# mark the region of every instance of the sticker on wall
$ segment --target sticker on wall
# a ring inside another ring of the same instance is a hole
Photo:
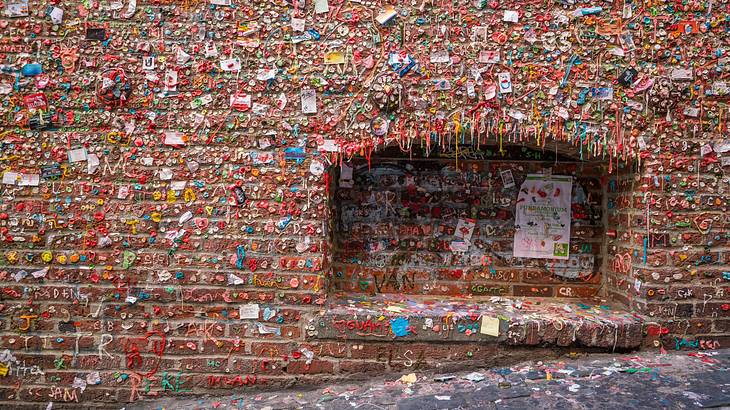
[[[303,32],[305,29],[306,20],[301,18],[292,18],[291,21],[291,27],[293,31],[298,32]]]
[[[507,169],[509,170],[506,170],[500,171],[500,174],[503,185],[504,188],[507,189],[511,188],[515,186],[515,181],[511,170]]]
[[[204,47],[204,54],[206,58],[217,57],[218,55],[218,50],[216,44],[212,42],[207,42]]]
[[[256,325],[258,333],[263,335],[268,334],[274,334],[278,336],[282,335],[281,334],[281,329],[277,327],[269,326],[257,322],[255,325]]]
[[[497,86],[493,85],[486,85],[484,91],[484,97],[487,101],[491,100],[495,98],[497,93]]]
[[[450,242],[449,247],[450,250],[455,253],[464,253],[468,251],[470,246],[471,245],[467,242],[463,240],[454,240]]]
[[[137,0],[129,0],[127,7],[122,13],[121,17],[125,19],[129,19],[130,18],[134,15],[137,8]]]
[[[178,79],[178,72],[175,70],[166,70],[164,78],[164,92],[173,92],[177,91]]]
[[[183,133],[176,131],[165,131],[165,135],[164,137],[163,144],[171,146],[182,146],[186,144],[185,138]]]
[[[228,282],[227,280],[228,285],[242,285],[245,283],[244,279],[238,276],[231,273],[229,273],[228,276]],[[258,318],[258,315],[255,317]],[[240,313],[240,309],[239,307],[239,311]]]
[[[459,219],[457,222],[457,226],[454,235],[455,237],[459,238],[468,243],[470,242],[475,228],[476,220],[472,219]]]
[[[313,159],[310,164],[310,168],[309,168],[311,173],[316,176],[320,176],[324,173],[324,169],[325,169],[324,165],[321,161],[314,159]]]
[[[287,107],[288,99],[285,93],[280,93],[276,101],[276,105],[279,110],[283,110]]]
[[[324,64],[330,65],[343,64],[345,63],[345,54],[340,51],[330,51],[324,54]]]
[[[371,130],[374,135],[379,136],[383,136],[387,134],[389,127],[389,122],[385,117],[379,116],[374,118],[371,122]]]
[[[377,15],[375,19],[379,24],[384,25],[388,23],[390,21],[397,16],[397,11],[391,6],[392,7],[388,7],[383,10]]]
[[[177,65],[181,66],[186,64],[191,60],[192,56],[186,52],[183,48],[179,46],[176,51],[176,59]]]
[[[237,186],[232,189],[234,197],[237,206],[243,206],[245,203],[247,198],[246,197],[245,193],[241,187]]]
[[[142,60],[142,69],[145,70],[154,70],[156,67],[156,58],[153,56],[144,56]]]
[[[502,94],[508,93],[512,93],[513,89],[512,90],[511,74],[508,72],[501,72],[503,73],[498,73],[497,77],[498,77],[499,92]]]
[[[303,89],[301,92],[301,105],[302,113],[307,114],[312,114],[317,113],[317,109],[316,90],[312,89]]]
[[[105,28],[94,28],[90,27],[86,29],[86,34],[85,36],[86,40],[105,41],[107,37]]]
[[[487,64],[496,64],[500,62],[500,54],[499,50],[481,50],[478,58],[480,63]]]
[[[48,15],[50,18],[53,24],[62,24],[63,22],[64,10],[60,8],[51,6],[48,11]]]
[[[476,97],[476,93],[475,84],[473,81],[469,80],[468,80],[466,84],[467,95],[471,98],[475,98]]]
[[[314,10],[316,14],[328,13],[330,9],[329,8],[328,0],[314,0]]]
[[[34,113],[39,110],[45,111],[48,106],[48,101],[46,95],[43,93],[35,93],[23,97],[23,100],[29,112]]]
[[[221,59],[220,62],[220,66],[221,70],[228,72],[236,72],[241,70],[241,63],[239,59],[237,58],[232,58],[230,59]]]
[[[430,62],[433,63],[441,63],[445,64],[450,62],[450,59],[448,50],[443,49],[445,50],[437,50],[433,51],[430,55]]]
[[[13,1],[8,1],[5,5],[4,15],[9,18],[24,17],[29,16],[28,0],[17,0]]]
[[[514,23],[518,23],[519,18],[519,14],[518,11],[512,10],[505,10],[503,16],[503,21],[508,22]]]
[[[251,107],[251,99],[252,99],[251,95],[243,92],[238,92],[230,96],[230,106],[235,110],[243,112],[249,110]]]
[[[82,147],[83,148],[72,149],[67,151],[67,154],[69,163],[74,163],[79,162],[86,161],[87,157],[87,153],[86,149]]]

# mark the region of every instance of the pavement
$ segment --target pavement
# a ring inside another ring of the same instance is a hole
[[[485,369],[443,374],[428,372],[386,375],[365,380],[347,380],[307,390],[299,389],[260,392],[252,391],[218,397],[206,396],[162,399],[128,405],[125,410],[148,409],[170,410],[195,409],[249,409],[264,410],[287,409],[387,409],[410,410],[465,409],[664,409],[730,408],[730,348],[710,351],[645,352],[625,354],[570,354],[558,360],[524,362],[511,367]]]

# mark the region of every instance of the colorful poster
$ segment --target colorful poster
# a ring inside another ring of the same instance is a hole
[[[514,257],[557,259],[569,260],[569,246],[570,236],[572,176],[547,176],[536,174],[530,174],[522,184],[518,195],[515,214]]]

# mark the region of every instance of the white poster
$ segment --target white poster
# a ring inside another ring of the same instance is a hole
[[[520,187],[515,212],[515,231],[513,251],[515,257],[555,259],[569,260],[569,246],[570,236],[572,176],[556,176],[548,177],[537,174],[530,174]]]
[[[316,92],[314,89],[301,89],[301,102],[302,112],[305,114],[310,114],[317,113],[317,109]]]

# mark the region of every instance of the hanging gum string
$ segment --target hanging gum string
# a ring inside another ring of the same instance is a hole
[[[426,156],[431,152],[431,143],[434,139],[441,147],[450,148],[453,142],[455,151],[459,152],[462,145],[467,143],[466,133],[468,128],[472,146],[476,140],[477,145],[486,144],[492,134],[498,142],[500,152],[504,152],[505,133],[508,143],[513,143],[534,141],[538,147],[545,148],[549,138],[556,142],[565,142],[578,148],[581,160],[586,160],[586,152],[591,159],[599,156],[604,160],[609,156],[609,173],[613,172],[613,161],[625,161],[629,158],[641,159],[638,150],[633,150],[629,146],[623,147],[623,134],[620,128],[621,112],[615,111],[618,119],[615,123],[616,138],[613,142],[621,141],[621,144],[609,144],[610,131],[599,135],[596,131],[588,133],[588,123],[577,120],[569,121],[551,115],[543,118],[536,110],[527,125],[523,125],[517,121],[508,121],[506,113],[502,111],[496,115],[488,116],[479,111],[477,106],[464,117],[464,113],[454,113],[450,125],[445,118],[436,119],[434,115],[427,121],[423,131],[418,127],[408,129],[407,124],[402,118],[392,130],[400,136],[385,142],[397,140],[402,151],[412,152],[414,138],[420,139],[419,147],[426,147]],[[367,132],[361,130],[360,148],[367,147],[369,154],[375,147],[371,144],[365,142]],[[724,119],[718,116],[719,124]],[[362,148],[359,155],[364,156]]]
[[[459,155],[459,151],[458,149],[459,145],[458,138],[456,139],[455,152],[456,152],[455,159],[455,165],[457,170],[459,169],[458,166],[459,166],[458,161]]]
[[[503,152],[503,124],[502,120],[500,120],[499,127],[499,149],[500,153]]]

